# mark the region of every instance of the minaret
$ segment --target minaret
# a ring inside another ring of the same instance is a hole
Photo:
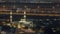
[[[25,10],[24,11],[24,19],[26,19],[26,10]],[[23,6],[25,7],[25,9],[27,9],[27,6]]]
[[[12,22],[12,11],[10,11],[10,22]]]
[[[26,11],[24,11],[24,20],[26,20]]]

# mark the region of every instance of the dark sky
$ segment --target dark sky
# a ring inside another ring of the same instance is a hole
[[[43,1],[60,1],[60,0],[40,0]]]
[[[11,1],[12,2],[14,1],[17,2],[15,1],[20,2],[26,2],[27,1],[31,3],[42,2],[60,2],[60,0],[0,0],[0,3],[2,1],[6,1],[10,2]]]
[[[52,2],[60,1],[60,0],[20,0],[23,1],[40,1],[49,2],[47,1]]]
[[[60,2],[60,0],[29,0],[27,1],[39,2]],[[25,1],[26,0],[24,0],[24,1]]]

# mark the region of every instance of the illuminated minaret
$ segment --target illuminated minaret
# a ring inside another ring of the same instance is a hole
[[[26,20],[26,11],[24,11],[24,20]]]
[[[23,20],[22,18],[19,22],[27,23],[26,22],[26,11],[24,11],[24,13]]]
[[[12,22],[12,11],[10,11],[10,22]]]

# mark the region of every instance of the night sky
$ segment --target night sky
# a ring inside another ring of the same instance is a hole
[[[9,2],[18,2],[27,3],[25,2],[30,3],[36,3],[37,2],[38,3],[43,2],[41,3],[48,2],[60,2],[60,0],[0,0],[0,2],[4,1]]]

